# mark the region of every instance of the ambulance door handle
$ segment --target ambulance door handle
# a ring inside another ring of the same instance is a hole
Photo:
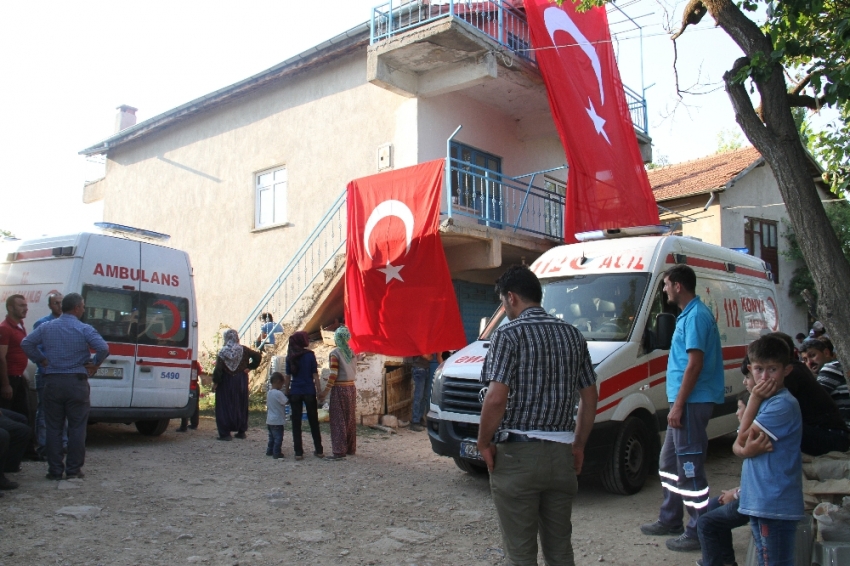
[[[143,365],[145,360],[141,359],[137,362],[140,366],[140,371],[144,373],[151,373],[152,371],[152,366]]]

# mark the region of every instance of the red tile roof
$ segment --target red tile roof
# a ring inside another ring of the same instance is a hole
[[[661,202],[686,196],[707,193],[713,190],[724,187],[731,180],[761,157],[760,153],[754,147],[747,147],[677,164],[666,166],[648,171],[648,176],[656,201]]]

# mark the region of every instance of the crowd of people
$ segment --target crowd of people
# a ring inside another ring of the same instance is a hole
[[[7,316],[0,325],[0,490],[16,489],[19,485],[4,474],[20,472],[23,457],[47,462],[47,480],[82,478],[85,459],[85,442],[90,404],[90,389],[88,381],[109,353],[108,345],[94,328],[80,321],[85,312],[85,301],[81,295],[52,293],[47,298],[51,313],[34,323],[32,333],[27,334],[24,320],[28,312],[25,296],[14,294],[6,299]],[[35,413],[30,411],[29,392],[30,388],[25,374],[30,360],[36,365],[35,380],[37,400]]]
[[[731,530],[749,523],[759,565],[794,564],[795,531],[804,514],[801,467],[802,453],[817,455],[850,449],[850,432],[846,418],[847,384],[828,338],[819,324],[796,352],[792,337],[778,332],[764,335],[749,345],[741,370],[747,391],[738,402],[739,429],[732,450],[742,460],[741,485],[712,498],[705,470],[708,436],[706,430],[716,406],[725,402],[725,374],[719,330],[713,313],[696,294],[696,275],[690,267],[677,264],[664,274],[664,288],[668,301],[680,309],[668,357],[666,384],[669,407],[666,433],[658,464],[663,496],[657,520],[639,527],[646,536],[673,536],[665,542],[670,551],[701,552],[700,566],[728,566],[736,564]],[[477,440],[478,448],[490,472],[490,485],[509,564],[537,564],[538,536],[546,564],[574,564],[571,540],[571,509],[584,459],[584,448],[594,420],[597,399],[596,378],[584,337],[572,326],[541,309],[542,289],[535,275],[525,267],[510,268],[495,286],[509,321],[493,333],[480,378],[487,386]]]
[[[646,536],[674,535],[665,544],[672,551],[701,551],[700,566],[736,565],[730,530],[749,523],[760,564],[792,564],[797,523],[804,517],[800,456],[850,450],[850,395],[845,375],[823,326],[816,322],[808,336],[797,335],[797,343],[781,332],[767,334],[750,344],[741,367],[746,391],[738,400],[739,429],[732,450],[742,460],[741,485],[712,498],[705,470],[708,422],[725,397],[724,363],[718,327],[712,312],[696,294],[696,275],[687,265],[675,265],[663,275],[667,300],[680,309],[667,361],[666,390],[669,406],[666,435],[658,463],[663,495],[657,520],[639,527]],[[572,564],[571,509],[597,404],[596,376],[585,339],[576,328],[542,309],[542,286],[526,266],[514,266],[501,275],[495,287],[509,321],[493,333],[480,377],[487,386],[476,445],[490,472],[490,484],[507,557],[512,564],[536,564],[538,535],[547,564]],[[86,302],[78,293],[48,297],[51,314],[37,321],[30,335],[23,324],[28,310],[24,296],[12,295],[6,301],[7,316],[0,325],[0,492],[18,487],[6,474],[18,472],[24,456],[48,461],[48,480],[83,478],[90,389],[88,379],[109,354],[108,345],[92,326],[82,322]],[[272,373],[267,398],[268,457],[282,458],[287,404],[289,408],[294,459],[303,460],[302,415],[305,410],[313,442],[313,456],[334,462],[356,454],[356,356],[349,345],[349,329],[341,324],[335,331],[328,379],[323,388],[308,333],[300,331],[288,337],[284,371]],[[242,345],[235,329],[225,330],[212,375],[218,440],[245,439],[248,426],[248,371],[259,367],[263,353]],[[414,385],[411,430],[420,430],[426,396],[427,371],[434,354],[409,357]],[[332,454],[325,457],[317,409],[329,397]],[[24,373],[29,359],[36,364],[37,410],[30,414]],[[267,316],[260,346],[270,343],[280,326]]]

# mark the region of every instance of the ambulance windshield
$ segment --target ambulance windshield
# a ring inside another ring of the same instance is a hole
[[[612,274],[584,275],[543,281],[543,297],[542,306],[548,313],[577,327],[588,341],[625,342],[630,335],[647,287],[649,273],[616,273]],[[480,339],[487,340],[495,329],[508,322],[501,307],[487,325]]]

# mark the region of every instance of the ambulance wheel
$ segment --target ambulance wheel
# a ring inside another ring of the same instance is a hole
[[[487,468],[485,464],[475,464],[455,456],[453,459],[457,467],[461,470],[467,473],[474,475],[484,475],[488,473]]]
[[[606,465],[602,475],[602,482],[605,489],[614,494],[631,495],[640,491],[645,483],[652,460],[652,452],[650,442],[650,434],[646,424],[640,419],[636,417],[629,417],[624,422],[616,441],[610,458]]]
[[[158,436],[162,434],[167,430],[170,420],[171,419],[161,419],[159,420],[154,420],[136,421],[135,425],[139,433],[146,436]]]

